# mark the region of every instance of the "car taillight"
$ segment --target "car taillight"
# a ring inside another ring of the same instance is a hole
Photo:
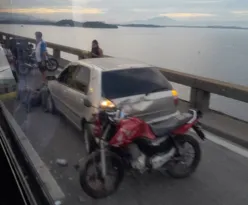
[[[177,107],[179,101],[178,94],[179,93],[175,90],[170,91],[172,92],[172,95],[174,99],[174,103]]]
[[[114,108],[115,106],[115,104],[109,100],[107,99],[103,99],[100,103],[100,107],[104,109],[105,108]]]

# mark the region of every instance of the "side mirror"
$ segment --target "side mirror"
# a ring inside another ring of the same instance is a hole
[[[86,98],[84,100],[84,105],[87,107],[92,107],[92,104],[90,100]]]

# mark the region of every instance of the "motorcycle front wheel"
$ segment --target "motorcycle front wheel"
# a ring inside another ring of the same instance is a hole
[[[19,64],[18,67],[18,73],[21,75],[25,75],[29,74],[31,68],[25,65],[21,64]]]
[[[85,159],[84,163],[80,167],[80,183],[81,187],[87,195],[93,198],[98,199],[107,197],[114,193],[118,188],[123,179],[124,175],[124,168],[121,159],[115,154],[111,152],[106,151],[106,175],[104,179],[102,176],[100,155],[100,151],[95,151],[97,152],[94,152]]]
[[[58,61],[54,58],[49,58],[47,62],[47,67],[48,71],[56,71],[57,70],[59,66]]]
[[[198,141],[193,137],[189,135],[179,135],[174,138],[175,142],[179,148],[180,152],[169,162],[169,166],[167,168],[167,172],[171,177],[176,178],[184,178],[188,177],[192,174],[194,173],[198,166],[201,159],[201,149]],[[189,149],[190,147],[192,152],[190,153],[187,151],[191,150]]]

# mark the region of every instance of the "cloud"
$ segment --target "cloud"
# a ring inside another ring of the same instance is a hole
[[[154,13],[154,12],[158,13],[162,13],[170,9],[168,8],[164,9],[160,8],[162,9],[151,9],[139,8],[136,8],[128,10],[132,12],[143,13]]]
[[[22,8],[4,9],[0,9],[0,12],[18,13],[32,14],[34,13],[39,14],[46,14],[63,13],[72,13],[89,14],[101,14],[105,13],[105,11],[101,9],[95,8],[80,8],[72,6],[71,6],[67,8],[61,8],[57,9],[53,8]]]
[[[152,10],[148,9],[142,9],[136,8],[138,9],[131,9],[131,11],[136,12],[150,12]]]
[[[212,17],[216,16],[215,14],[205,13],[167,13],[165,14],[160,14],[160,16],[166,16],[172,18],[189,18],[204,17]]]
[[[232,14],[243,15],[248,15],[248,10],[245,10],[241,11],[231,11]]]
[[[201,1],[197,0],[199,1],[186,1],[186,3],[191,4],[214,4],[223,2],[223,0],[208,0],[204,1],[206,0]]]
[[[127,1],[121,0],[0,0],[0,12],[4,12],[27,13],[34,16],[52,19],[77,18],[75,14],[83,16],[89,20],[92,19],[96,19],[108,21],[110,19],[119,22],[130,20],[148,19],[157,16],[168,16],[179,20],[184,19],[197,21],[199,17],[200,20],[204,19],[212,21],[217,19],[232,20],[236,18],[239,19],[248,19],[247,15],[248,7],[248,0],[125,0]]]

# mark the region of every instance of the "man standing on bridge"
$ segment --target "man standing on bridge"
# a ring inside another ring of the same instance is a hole
[[[38,67],[42,75],[43,82],[46,82],[46,77],[45,73],[46,69],[47,53],[47,48],[46,44],[43,40],[42,37],[42,33],[38,31],[35,33],[36,41],[36,49],[35,53],[37,64],[38,62]]]

